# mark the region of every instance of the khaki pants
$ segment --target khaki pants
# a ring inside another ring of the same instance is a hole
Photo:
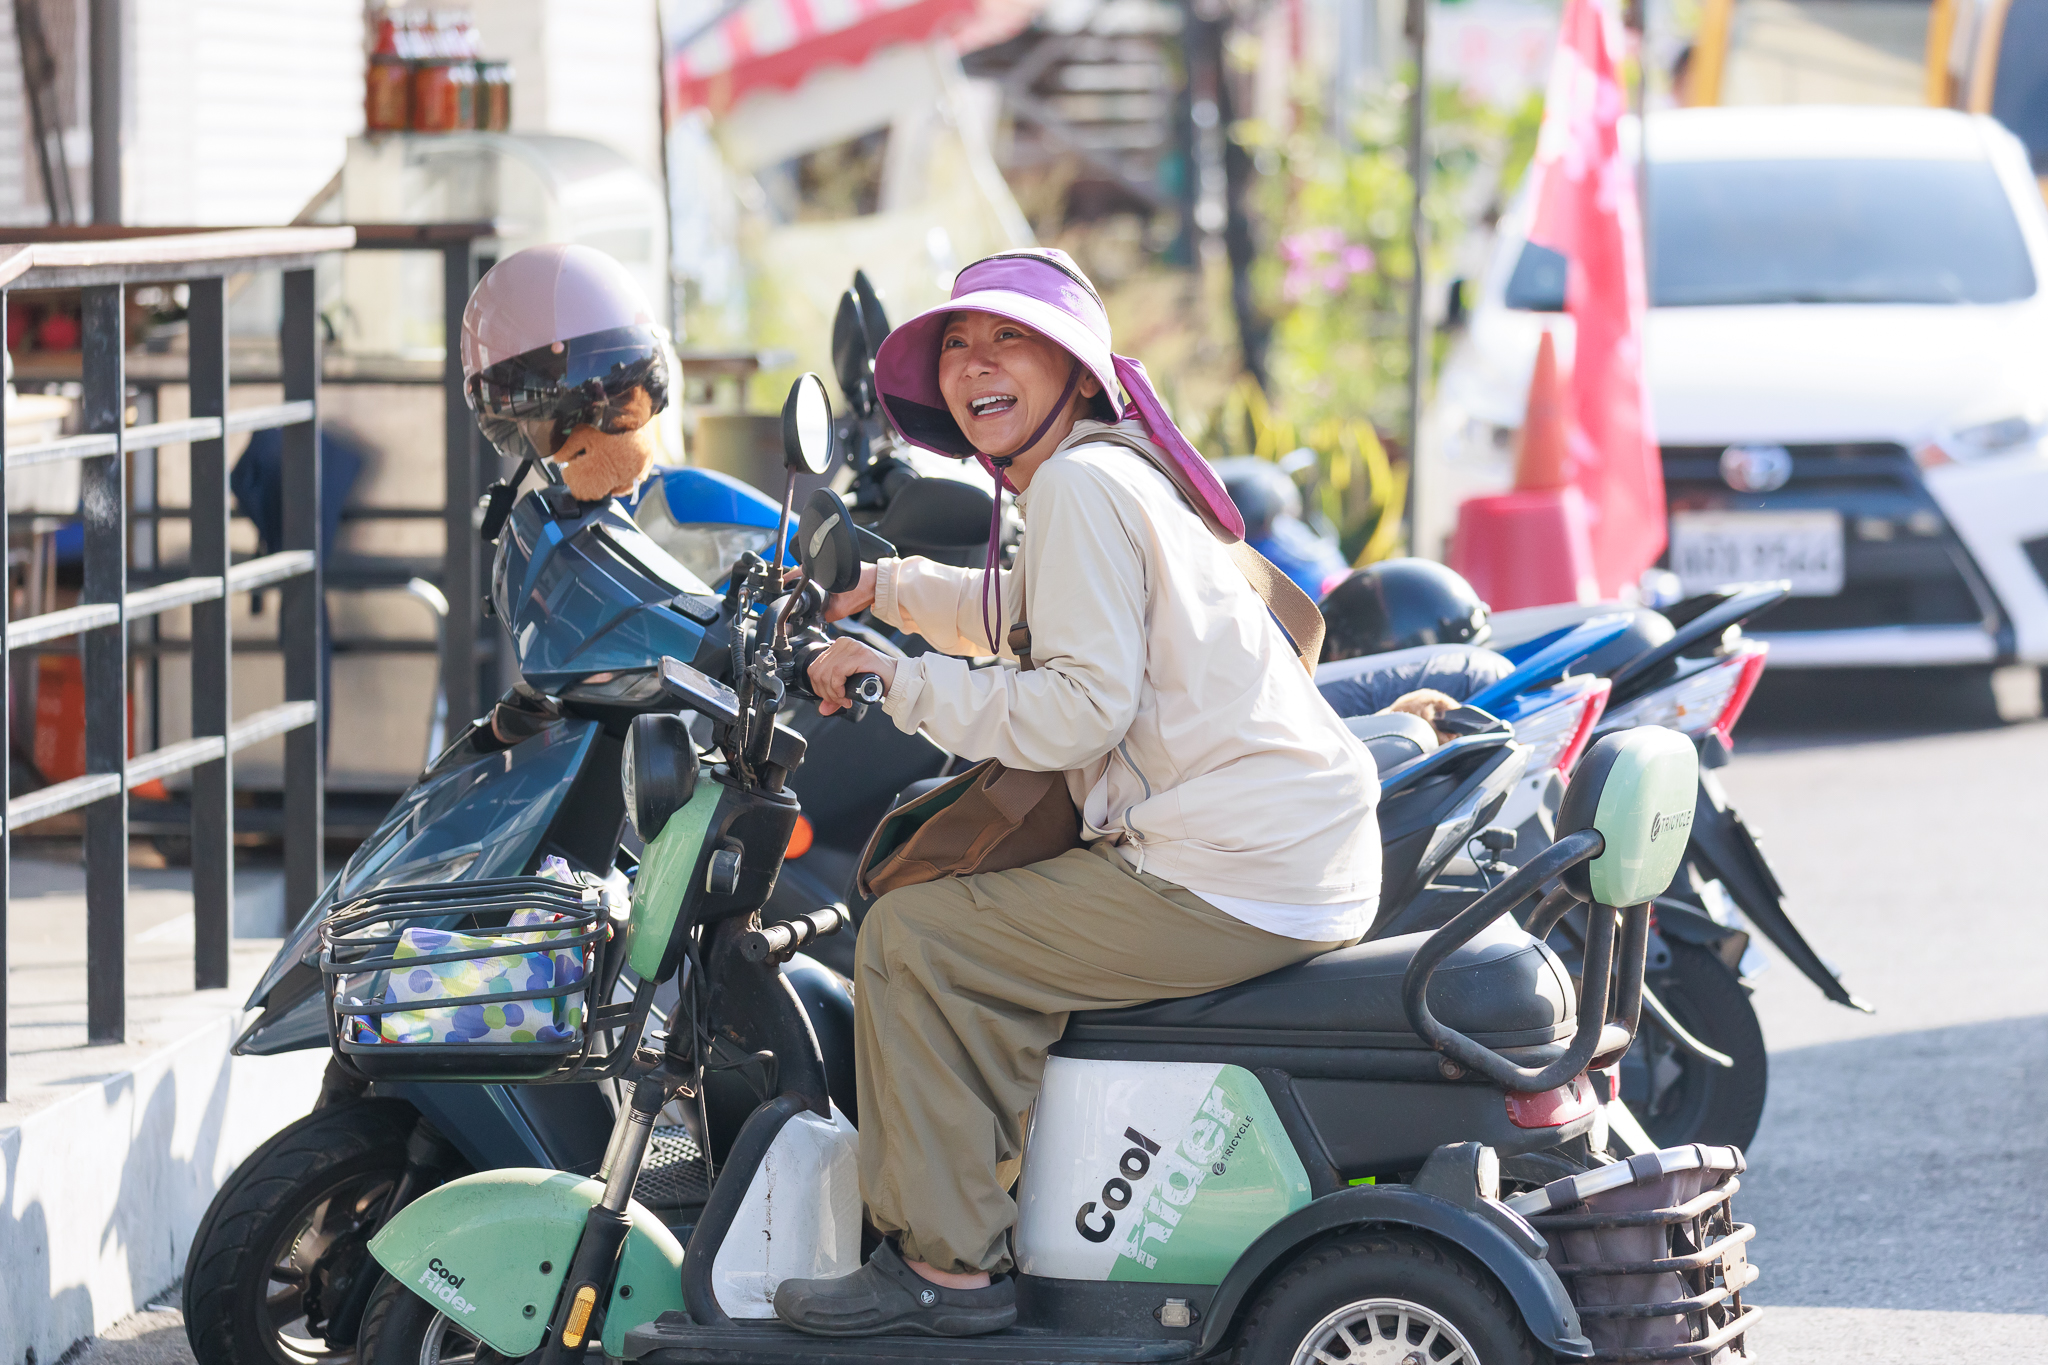
[[[1069,1013],[1195,995],[1270,972],[1342,945],[1284,938],[1239,921],[1172,883],[1135,871],[1111,846],[1100,844],[1020,869],[933,882],[888,893],[873,905],[859,933],[855,989],[861,1191],[876,1227],[897,1237],[903,1255],[949,1272],[1006,1271],[1016,1205],[997,1167],[1022,1155],[1024,1115],[1038,1093],[1048,1048],[1063,1034]]]

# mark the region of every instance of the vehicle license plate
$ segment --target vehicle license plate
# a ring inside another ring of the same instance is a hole
[[[1841,593],[1844,580],[1843,516],[1834,509],[1790,512],[1677,512],[1671,517],[1669,563],[1688,594],[1708,591],[1730,583],[1788,579],[1796,596],[1831,596]]]

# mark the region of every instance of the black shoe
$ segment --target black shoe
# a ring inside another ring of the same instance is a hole
[[[1017,1316],[1014,1281],[1006,1276],[996,1277],[988,1287],[967,1290],[951,1289],[931,1283],[909,1268],[893,1245],[885,1242],[859,1271],[831,1279],[786,1280],[777,1287],[774,1298],[776,1317],[787,1325],[810,1334],[833,1337],[849,1337],[896,1333],[949,1337],[969,1336],[999,1331],[1014,1325]]]

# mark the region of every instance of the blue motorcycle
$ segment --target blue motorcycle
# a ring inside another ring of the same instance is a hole
[[[295,927],[248,1001],[259,1012],[234,1045],[241,1056],[328,1047],[316,959],[320,926],[334,908],[392,888],[533,875],[548,858],[622,891],[635,871],[639,846],[627,826],[619,779],[622,742],[634,717],[672,708],[649,682],[665,655],[721,676],[727,665],[733,604],[719,588],[736,559],[772,556],[781,507],[748,486],[709,470],[669,469],[649,483],[635,515],[621,502],[579,503],[558,483],[525,493],[498,529],[490,608],[510,634],[522,686],[508,701],[533,732],[508,744],[486,718],[467,725],[406,792]],[[364,1085],[331,1068],[314,1113],[276,1135],[238,1168],[211,1205],[193,1241],[183,1288],[188,1336],[206,1365],[293,1365],[348,1358],[368,1290],[361,1246],[381,1220],[423,1190],[461,1172],[513,1164],[596,1170],[610,1129],[612,1101],[598,1086]],[[828,718],[794,707],[788,722],[810,742],[811,761],[793,783],[806,818],[764,915],[787,919],[841,901],[853,860],[895,792],[944,771],[951,756],[879,715]],[[813,959],[796,957],[783,972],[805,1004],[827,1061],[833,1099],[853,1115],[851,1002],[841,978]],[[643,1202],[684,1216],[702,1200],[706,1155],[680,1119],[662,1129],[641,1184]],[[750,1090],[725,1077],[706,1095],[717,1133],[722,1104],[751,1108]],[[681,531],[666,550],[645,528],[659,516]],[[850,952],[850,936],[820,945],[829,955]]]

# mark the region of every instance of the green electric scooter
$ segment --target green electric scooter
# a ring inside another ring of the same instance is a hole
[[[821,491],[802,510],[802,586],[755,559],[735,569],[735,647],[723,679],[666,659],[657,680],[676,712],[636,720],[624,760],[628,807],[647,847],[627,915],[475,916],[473,940],[428,943],[428,966],[517,967],[510,992],[447,999],[365,986],[423,969],[405,916],[448,913],[428,889],[336,912],[322,954],[336,1056],[369,1074],[546,1082],[611,1078],[623,1093],[608,1153],[595,1178],[548,1170],[493,1170],[448,1182],[404,1207],[369,1246],[386,1275],[365,1314],[359,1347],[364,1365],[447,1365],[460,1359],[571,1362],[589,1353],[644,1362],[1139,1361],[1358,1362],[1362,1365],[1509,1365],[1558,1359],[1689,1359],[1739,1351],[1758,1310],[1742,1303],[1750,1229],[1729,1215],[1739,1152],[1689,1147],[1614,1162],[1605,1152],[1604,1108],[1640,1013],[1650,906],[1682,859],[1697,786],[1696,750],[1682,735],[1650,726],[1601,739],[1578,765],[1552,844],[1439,930],[1363,944],[1203,996],[1075,1016],[1048,1062],[1018,1185],[1017,1327],[981,1338],[815,1339],[772,1320],[778,1282],[853,1271],[863,1253],[854,1125],[830,1102],[818,1043],[776,963],[844,921],[837,907],[765,926],[759,919],[799,810],[784,782],[803,760],[804,740],[774,719],[788,696],[804,696],[826,596],[857,580],[861,548],[843,503]],[[714,1164],[708,1198],[685,1242],[630,1198],[653,1128],[682,1117]],[[830,438],[821,398],[798,387],[784,416],[792,467],[822,467]],[[1584,975],[1576,983],[1542,939],[1560,915],[1583,903],[1589,928]],[[702,1101],[712,1071],[743,1077],[759,1103],[725,1132]],[[474,1007],[498,1002],[489,1033],[462,1039],[386,1025]],[[649,1028],[652,990],[673,980],[681,989],[664,1031]],[[508,1004],[553,1022],[513,1038]],[[708,725],[716,766],[702,762],[688,717]]]

